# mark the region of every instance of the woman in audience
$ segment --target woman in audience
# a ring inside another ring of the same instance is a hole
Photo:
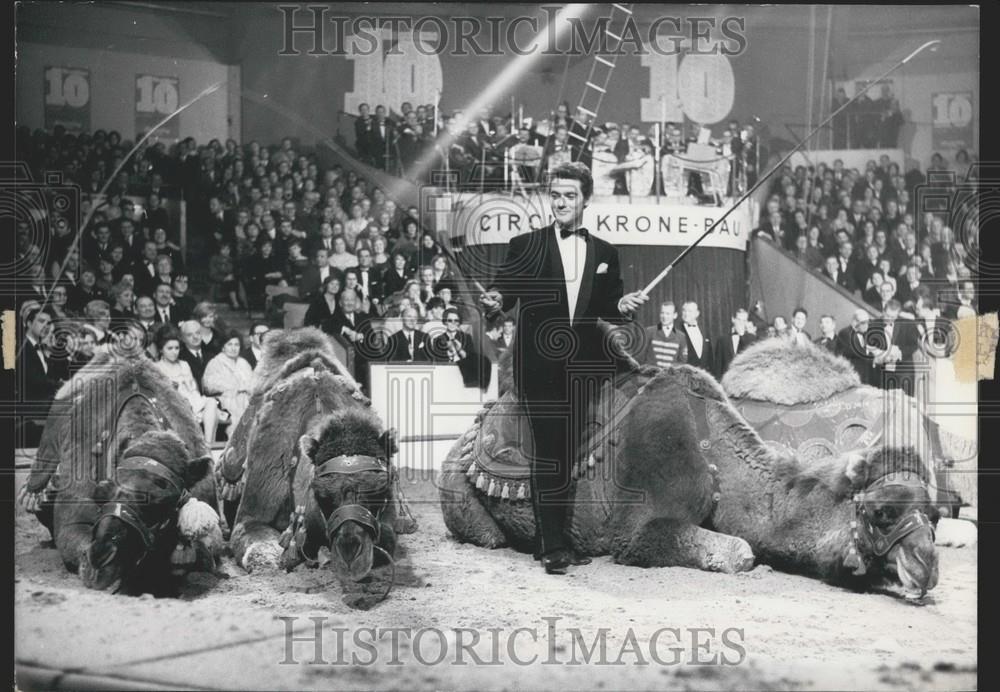
[[[330,256],[328,262],[330,267],[343,271],[350,267],[358,266],[357,256],[349,252],[347,242],[344,235],[336,235],[333,239],[333,251]]]
[[[440,253],[440,249],[431,232],[424,232],[420,239],[420,245],[411,262],[416,266],[431,265],[435,257]]]
[[[134,318],[134,291],[131,285],[124,282],[119,282],[113,286],[112,293],[114,303],[110,310],[111,318],[116,319]]]
[[[76,313],[72,311],[67,307],[68,299],[68,287],[63,284],[57,284],[51,290],[48,308],[53,317],[53,323],[60,321],[66,321],[76,316]]]
[[[112,324],[120,322],[125,323],[134,321],[135,317],[130,313],[112,321],[112,313],[106,302],[101,300],[95,300],[90,302],[84,307],[83,316],[87,323],[94,328],[98,346],[111,342],[113,338],[111,331]]]
[[[371,249],[372,253],[373,267],[377,275],[383,273],[388,266],[391,258],[387,251],[388,246],[386,237],[382,236],[377,236],[372,239],[372,245]]]
[[[422,302],[426,304],[429,299],[435,295],[435,286],[434,269],[430,266],[425,265],[419,268],[420,286],[420,297]]]
[[[212,303],[205,301],[197,304],[192,312],[191,319],[199,323],[203,350],[209,358],[220,352],[225,341],[223,335],[216,326],[217,313]]]
[[[202,424],[206,440],[210,444],[214,443],[219,420],[218,403],[215,398],[203,396],[200,392],[189,365],[186,361],[180,359],[181,337],[179,333],[171,328],[160,331],[157,340],[157,349],[160,355],[155,365],[167,378],[190,405],[197,419]]]
[[[454,274],[451,269],[449,257],[442,253],[435,255],[431,262],[431,266],[434,274],[434,290],[435,294],[443,288],[449,288],[454,292],[458,289]]]
[[[242,342],[240,334],[231,330],[226,336],[222,351],[207,363],[202,379],[202,388],[206,395],[218,397],[222,409],[229,413],[230,419],[227,431],[233,430],[246,410],[253,381],[253,371],[248,362],[241,356]]]
[[[183,256],[180,247],[169,241],[166,230],[161,227],[156,227],[151,234],[151,239],[157,244],[157,255],[167,255],[172,261],[173,267],[180,269],[183,265]]]
[[[420,242],[419,233],[419,227],[417,221],[411,217],[407,217],[403,222],[403,233],[402,237],[398,239],[393,248],[394,253],[399,252],[403,253],[409,262],[414,256],[418,250]]]
[[[96,276],[96,287],[105,295],[113,300],[113,288],[116,282],[116,278],[114,268],[115,266],[110,257],[101,257],[98,262],[98,268]]]
[[[415,280],[408,280],[403,291],[403,296],[409,299],[411,307],[417,310],[421,319],[425,318],[426,312],[426,308],[424,300],[422,298],[422,292],[420,283]]]
[[[383,300],[387,299],[393,294],[402,291],[405,287],[407,282],[411,276],[411,272],[408,267],[408,257],[406,253],[397,249],[392,253],[392,265],[382,274],[383,294]]]
[[[320,327],[324,322],[332,317],[337,309],[338,299],[341,288],[341,278],[338,272],[332,271],[323,282],[321,294],[310,304],[305,315],[304,326]]]

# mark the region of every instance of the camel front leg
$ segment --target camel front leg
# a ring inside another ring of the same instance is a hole
[[[281,570],[281,559],[284,551],[279,542],[280,533],[266,523],[255,521],[237,524],[231,535],[230,542],[233,555],[239,565],[248,572],[253,572],[265,570]]]
[[[638,527],[622,550],[613,554],[616,561],[623,564],[647,567],[672,566],[690,567],[710,571],[733,573],[750,570],[754,563],[754,556],[748,543],[741,538],[725,535],[678,520],[659,518],[647,521]]]

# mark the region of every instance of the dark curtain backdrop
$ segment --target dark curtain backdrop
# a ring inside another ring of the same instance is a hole
[[[709,248],[698,248],[693,251],[652,291],[650,300],[640,312],[636,320],[644,326],[655,325],[658,321],[660,302],[670,299],[676,303],[679,316],[682,301],[692,299],[698,303],[701,314],[700,320],[703,331],[714,341],[720,336],[728,333],[731,316],[738,307],[746,307],[747,294],[745,253],[733,250]],[[683,247],[646,246],[618,246],[626,292],[640,290],[682,251]],[[465,248],[456,258],[464,275],[478,280],[488,287],[507,250],[507,245],[482,245]]]

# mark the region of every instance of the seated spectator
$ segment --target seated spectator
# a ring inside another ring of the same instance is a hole
[[[788,329],[786,335],[787,339],[794,345],[801,346],[812,342],[812,338],[806,329],[808,314],[804,308],[799,307],[794,310],[792,317],[792,324]]]
[[[112,292],[114,302],[110,312],[113,319],[119,319],[134,318],[134,292],[131,286],[126,283],[120,282],[114,285]]]
[[[431,232],[425,232],[421,235],[420,244],[415,254],[411,257],[411,261],[414,266],[419,266],[431,265],[435,257],[440,253],[440,249]]]
[[[86,321],[95,331],[98,345],[108,344],[111,340],[111,327],[114,321],[134,321],[134,316],[130,315],[119,318],[113,319],[112,313],[105,301],[95,300],[86,305],[83,312],[83,316]]]
[[[420,284],[416,280],[411,280],[406,283],[403,292],[403,296],[409,300],[411,307],[417,310],[421,318],[424,319],[426,315],[426,309],[425,304],[422,298],[422,292]]]
[[[68,369],[70,378],[86,366],[93,357],[95,349],[97,345],[99,337],[96,329],[88,324],[82,324],[79,329],[76,336],[74,349],[68,364]]]
[[[829,314],[820,316],[820,323],[821,335],[816,339],[814,343],[832,353],[836,352],[837,345],[836,343],[837,335],[835,318]]]
[[[446,254],[440,253],[435,255],[431,262],[431,266],[433,270],[434,282],[434,293],[437,294],[442,288],[449,288],[453,292],[458,289],[458,284],[456,280],[455,275],[450,266],[450,261]]]
[[[776,316],[773,320],[771,326],[774,332],[773,335],[780,338],[787,338],[789,328],[786,319],[782,316]]]
[[[884,276],[880,269],[871,273],[866,284],[862,289],[862,297],[865,302],[876,309],[880,309],[882,301],[880,293],[880,289],[884,282]]]
[[[419,225],[415,218],[411,217],[406,217],[402,224],[403,231],[402,236],[398,239],[393,247],[393,254],[402,253],[409,263],[414,264],[413,260],[420,246]]]
[[[220,352],[224,341],[223,333],[216,327],[217,315],[216,310],[213,304],[207,301],[198,303],[192,312],[191,318],[199,323],[201,340],[204,349],[210,354],[209,358]]]
[[[287,267],[286,266],[285,276],[289,285],[297,285],[301,279],[306,268],[310,267],[310,262],[303,252],[303,242],[299,239],[293,239],[288,246],[288,257],[286,261]]]
[[[489,362],[479,354],[470,335],[461,329],[461,318],[457,309],[452,308],[445,311],[444,318],[445,330],[432,339],[430,345],[430,356],[432,361],[443,363],[451,363],[459,366],[466,387],[476,386],[484,389],[489,386],[490,375]]]
[[[168,240],[167,231],[162,227],[155,227],[152,234],[152,239],[156,245],[158,255],[166,255],[171,259],[173,267],[178,268],[183,267],[183,254],[180,247]]]
[[[158,255],[156,262],[156,275],[153,282],[153,289],[156,285],[163,284],[172,285],[173,269],[173,262],[169,256],[165,255]]]
[[[896,296],[904,305],[909,302],[916,301],[916,295],[921,286],[921,276],[919,267],[912,264],[906,267],[904,280],[901,282],[897,282]]]
[[[223,241],[219,246],[216,254],[212,255],[209,261],[209,278],[212,283],[212,297],[217,300],[219,296],[225,296],[234,310],[238,310],[240,306],[237,296],[236,268],[232,253],[232,244]]]
[[[241,353],[241,357],[245,359],[252,368],[256,368],[263,355],[262,346],[262,341],[270,329],[264,322],[255,322],[251,324],[249,332],[249,346],[244,349]]]
[[[218,409],[218,402],[212,397],[203,396],[188,361],[181,358],[181,337],[175,330],[164,330],[158,335],[157,346],[159,357],[155,365],[167,378],[181,395],[189,404],[197,420],[202,424],[206,441],[210,444],[214,443],[219,420]]]
[[[104,257],[99,260],[96,276],[95,285],[96,289],[110,300],[113,300],[113,287],[117,281],[117,277],[115,271],[115,265],[113,261],[110,257]]]
[[[49,296],[49,302],[47,309],[52,319],[53,324],[71,319],[78,314],[68,308],[68,296],[69,290],[65,285],[57,284],[52,289]]]
[[[221,408],[230,414],[229,430],[234,430],[248,406],[253,383],[253,371],[249,363],[241,356],[242,342],[239,334],[231,330],[226,336],[221,352],[212,358],[206,365],[202,380],[203,391],[208,395],[218,397]]]
[[[153,360],[152,351],[158,347],[150,341],[149,333],[137,320],[126,320],[119,323],[114,324],[111,332],[110,345],[112,352],[120,359],[146,359]]]
[[[420,287],[420,299],[424,303],[435,295],[435,287],[434,270],[429,266],[420,266],[418,272]]]
[[[381,274],[389,264],[390,257],[387,252],[388,240],[384,237],[373,238],[371,251],[372,265],[377,274]]]
[[[426,333],[417,326],[419,317],[417,311],[411,307],[407,307],[402,313],[402,329],[391,335],[388,344],[388,362],[426,362],[430,359],[428,349],[430,345],[430,341]]]
[[[153,329],[156,322],[156,309],[154,299],[149,295],[139,295],[135,302],[135,321],[144,328],[147,333]]]
[[[401,293],[410,279],[412,273],[408,266],[408,257],[404,252],[397,250],[392,253],[392,266],[387,269],[381,277],[383,302],[396,293]]]
[[[339,235],[334,237],[333,241],[334,249],[328,260],[330,266],[343,271],[351,267],[358,266],[357,256],[348,251],[347,243],[343,235]]]
[[[207,362],[216,354],[206,350],[203,346],[201,331],[201,325],[193,319],[180,324],[180,331],[183,343],[180,353],[180,358],[186,362],[190,367],[199,391],[201,391],[201,379]]]
[[[314,297],[305,315],[304,326],[320,327],[332,317],[337,309],[339,295],[341,291],[341,280],[339,274],[334,271],[323,280],[322,291]]]
[[[173,304],[172,293],[172,287],[167,284],[160,284],[156,289],[154,295],[155,315],[154,320],[159,323],[164,324],[176,325],[185,320],[190,316],[186,315],[181,315]]]
[[[332,317],[325,321],[321,327],[323,331],[336,337],[346,345],[354,347],[354,376],[366,391],[370,391],[369,356],[378,357],[383,355],[380,351],[379,344],[374,343],[371,321],[369,315],[359,310],[359,299],[354,291],[344,290],[340,294],[337,308]]]
[[[284,280],[284,268],[281,262],[272,252],[273,244],[269,241],[264,241],[260,247],[260,254],[252,258],[244,276],[244,282],[247,290],[248,302],[251,308],[258,309],[263,305],[265,294],[265,287],[281,284]]]
[[[298,284],[299,298],[305,301],[310,301],[318,295],[328,277],[338,271],[330,267],[328,260],[329,256],[325,247],[320,246],[315,250],[313,263],[304,269]]]
[[[511,348],[514,340],[516,328],[516,323],[513,317],[509,316],[503,316],[499,334],[492,340],[499,356]]]

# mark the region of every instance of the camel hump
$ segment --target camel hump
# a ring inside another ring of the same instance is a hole
[[[820,402],[847,390],[861,386],[861,382],[854,368],[847,360],[813,344],[795,345],[781,338],[770,338],[756,343],[735,357],[721,381],[722,387],[728,396],[738,399],[751,399],[785,405],[793,405]]]

